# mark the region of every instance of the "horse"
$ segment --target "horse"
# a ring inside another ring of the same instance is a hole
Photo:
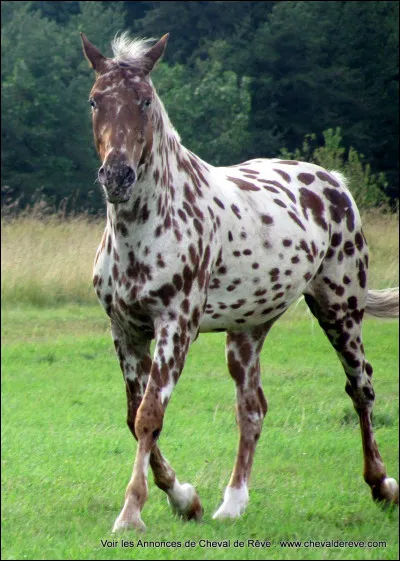
[[[148,497],[148,472],[151,467],[156,485],[165,492],[173,511],[186,520],[200,520],[204,511],[198,493],[192,485],[179,482],[173,469],[162,454],[158,443],[166,408],[181,374],[190,345],[201,332],[226,332],[226,355],[228,370],[236,386],[237,417],[240,434],[236,461],[221,503],[213,519],[238,518],[246,509],[249,499],[248,485],[256,447],[268,407],[260,379],[260,351],[271,326],[302,295],[338,355],[346,376],[345,390],[352,400],[360,422],[364,463],[364,477],[374,500],[386,504],[398,503],[398,483],[388,477],[375,440],[371,418],[375,397],[372,382],[372,366],[365,358],[361,328],[364,312],[381,317],[398,316],[399,290],[372,291],[367,288],[368,248],[361,224],[360,215],[343,175],[310,163],[283,159],[255,159],[227,167],[214,167],[183,146],[152,83],[150,74],[166,48],[168,33],[155,43],[121,34],[112,40],[113,58],[107,58],[81,33],[84,54],[96,75],[90,94],[94,141],[101,163],[97,176],[106,198],[107,222],[94,262],[93,283],[99,300],[110,319],[112,336],[125,382],[127,398],[127,424],[137,442],[136,456],[122,509],[115,522],[113,532],[129,528],[145,530],[141,512]],[[156,339],[153,357],[150,353],[151,339]]]

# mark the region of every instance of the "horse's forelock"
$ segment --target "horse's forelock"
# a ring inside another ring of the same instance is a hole
[[[119,35],[116,35],[111,44],[112,49],[115,61],[129,64],[137,67],[144,66],[146,62],[144,58],[146,54],[153,45],[152,44],[155,39],[151,38],[130,38],[128,32],[124,32]]]

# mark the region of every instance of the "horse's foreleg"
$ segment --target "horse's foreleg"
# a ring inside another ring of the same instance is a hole
[[[223,502],[214,515],[214,519],[239,517],[244,511],[249,501],[248,488],[249,480],[256,447],[262,428],[263,420],[267,410],[267,403],[261,386],[259,356],[265,337],[272,323],[260,326],[248,332],[227,333],[227,360],[229,371],[236,384],[237,416],[240,432],[239,445],[235,465],[228,485],[225,490]]]
[[[180,484],[176,476],[174,471],[161,453],[156,442],[153,448],[150,457],[150,464],[153,471],[154,481],[159,488],[166,492],[169,504],[174,512],[187,520],[200,520],[203,513],[203,509],[199,498],[193,486],[187,483]]]
[[[152,362],[150,355],[150,341],[140,339],[134,340],[126,338],[122,331],[121,331],[112,323],[112,332],[114,339],[114,344],[119,360],[121,369],[124,376],[127,399],[127,424],[133,435],[137,439],[135,428],[135,423],[137,412],[141,403],[147,385]],[[122,530],[132,526],[144,529],[139,517],[134,521],[128,493],[126,493],[124,506],[114,524],[113,532]]]
[[[165,410],[170,397],[182,370],[191,339],[190,334],[182,329],[170,325],[159,328],[154,356],[143,397],[139,404],[137,398],[132,408],[136,409],[131,422],[131,429],[138,441],[138,446],[132,476],[127,488],[124,506],[114,525],[114,531],[126,528],[132,527],[138,530],[145,530],[141,517],[141,512],[148,496],[147,478],[149,465],[152,467],[156,484],[167,493],[170,503],[174,510],[186,518],[201,519],[202,509],[200,501],[193,487],[187,484],[181,485],[176,478],[175,473],[162,455],[157,444],[157,440],[161,432]]]

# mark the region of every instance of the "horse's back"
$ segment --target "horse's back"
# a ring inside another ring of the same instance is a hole
[[[259,324],[280,314],[312,285],[314,279],[318,277],[326,265],[330,269],[346,267],[345,260],[356,246],[366,246],[361,230],[359,213],[342,176],[335,172],[330,172],[313,164],[283,160],[255,159],[232,167],[214,168],[214,180],[212,187],[214,207],[220,218],[219,242],[209,285],[207,305],[201,327],[202,331],[226,328],[231,330]]]

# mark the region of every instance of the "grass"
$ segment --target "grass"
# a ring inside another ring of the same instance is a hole
[[[206,511],[202,524],[184,523],[171,515],[163,493],[150,481],[150,497],[142,514],[149,530],[143,537],[131,533],[117,537],[116,547],[112,547],[110,529],[122,505],[124,492],[133,464],[135,444],[125,424],[125,393],[105,314],[97,304],[91,282],[92,263],[105,224],[78,217],[67,220],[27,215],[2,221],[2,455],[2,559],[399,559],[397,514],[391,510],[384,512],[371,501],[369,491],[362,478],[362,456],[358,421],[344,389],[344,374],[333,350],[302,302],[295,311],[291,310],[273,327],[262,354],[263,382],[270,406],[256,455],[251,484],[249,507],[241,520],[218,522],[212,520],[233,466],[237,443],[234,389],[224,364],[224,334],[202,335],[191,349],[183,374],[168,407],[160,445],[181,480],[196,485]],[[368,358],[373,366],[377,403],[374,414],[377,440],[390,477],[398,477],[398,322],[368,319],[364,324],[364,342]],[[371,251],[370,287],[379,288],[398,285],[398,216],[369,213],[364,216],[364,229]],[[387,542],[379,547],[283,547],[282,540]],[[163,547],[142,546],[140,540],[177,542]]]
[[[101,239],[105,224],[98,221],[90,221],[85,217],[76,217],[65,220],[53,215],[40,219],[31,214],[18,218],[2,221],[2,254],[1,258],[2,278],[2,300],[14,304],[25,302],[37,306],[46,306],[62,305],[71,301],[81,304],[96,304],[97,302],[91,281],[93,264],[96,251]]]
[[[14,305],[24,303],[39,306],[51,306],[64,305],[70,302],[95,305],[97,301],[91,282],[93,261],[105,224],[104,220],[90,221],[84,217],[76,217],[66,220],[51,216],[40,219],[34,215],[27,214],[19,218],[2,220],[1,263],[2,278],[1,283],[2,301]],[[384,214],[369,211],[363,218],[364,229],[370,249],[369,287],[379,289],[399,285],[398,273],[399,235],[397,214]]]
[[[344,390],[344,374],[333,350],[317,325],[300,305],[296,312],[289,311],[272,329],[262,354],[263,384],[270,405],[257,451],[252,477],[249,507],[241,520],[218,522],[211,519],[218,506],[233,465],[237,443],[234,390],[224,363],[224,334],[202,335],[191,349],[185,369],[169,405],[159,444],[181,479],[196,485],[206,510],[202,524],[184,523],[171,515],[163,493],[156,488],[150,476],[150,496],[142,514],[148,530],[143,537],[130,533],[117,537],[117,547],[103,547],[101,540],[112,540],[110,528],[121,507],[136,448],[125,422],[125,394],[105,315],[99,307],[70,305],[50,309],[27,306],[5,306],[2,319],[3,399],[2,446],[2,559],[398,559],[398,528],[396,512],[384,512],[373,503],[362,477],[362,455],[358,424],[349,399]],[[398,477],[398,323],[368,319],[364,324],[364,339],[367,355],[374,367],[374,382],[377,398],[375,413],[376,437],[390,477]],[[281,540],[385,541],[386,547],[340,547],[285,548],[280,545]],[[139,539],[146,542],[165,540],[178,542],[170,547],[141,546]],[[271,541],[271,547],[258,547],[248,540]],[[206,543],[230,540],[229,546]],[[132,543],[122,547],[121,539]]]

